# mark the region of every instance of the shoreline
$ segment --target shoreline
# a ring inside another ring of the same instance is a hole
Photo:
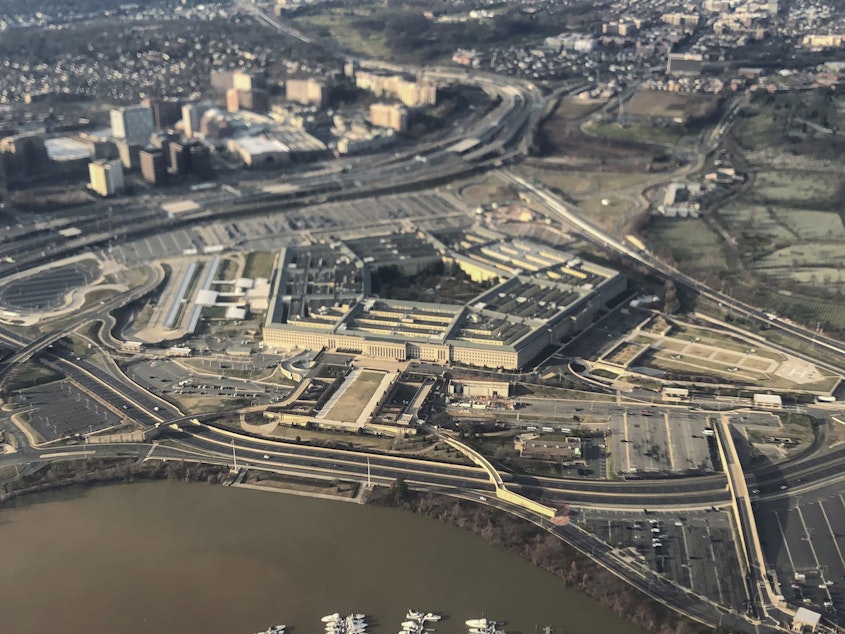
[[[561,540],[525,520],[486,506],[442,495],[410,491],[403,487],[376,487],[365,504],[400,509],[429,517],[472,532],[488,543],[512,553],[557,577],[568,587],[574,588],[631,623],[653,634],[700,634],[712,632],[712,628],[693,622],[643,594]],[[0,482],[0,506],[35,494],[73,488],[148,481],[175,480],[222,485],[230,474],[226,467],[176,461],[145,461],[91,458],[86,460],[50,463],[32,474],[26,475],[17,480]],[[288,493],[283,487],[255,487],[280,493]]]

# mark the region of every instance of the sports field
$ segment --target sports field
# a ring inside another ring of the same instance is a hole
[[[327,420],[347,422],[353,422],[357,420],[372,397],[385,375],[385,372],[364,370],[345,389],[326,415]]]

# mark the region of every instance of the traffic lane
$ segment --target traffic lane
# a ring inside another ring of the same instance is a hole
[[[524,486],[533,486],[552,491],[556,490],[610,493],[623,495],[664,493],[682,496],[691,492],[714,493],[719,499],[728,486],[723,476],[707,477],[697,481],[686,479],[651,481],[600,483],[582,480],[559,480],[548,478],[517,476],[502,474],[504,481]],[[240,446],[258,451],[265,452],[269,449],[301,455],[322,456],[329,452],[345,455],[347,460],[365,462],[369,459],[372,464],[390,464],[397,459],[378,454],[323,448],[268,440],[254,439],[248,436],[237,436],[236,443]],[[417,460],[421,470],[440,471],[444,469],[460,473],[475,471],[480,474],[485,472],[478,467],[465,465],[454,465],[432,461]],[[191,433],[216,439],[219,444],[231,445],[232,436],[218,431],[211,427],[204,426],[200,428],[191,428]]]
[[[623,492],[606,493],[595,491],[584,491],[577,488],[566,490],[559,489],[553,490],[537,486],[531,487],[509,487],[509,489],[525,492],[529,497],[539,494],[545,499],[560,504],[604,504],[610,506],[629,506],[633,509],[645,511],[655,507],[668,505],[684,508],[719,506],[730,503],[730,497],[728,493],[721,491],[708,491],[696,493],[685,492],[681,493],[652,494],[645,502],[640,494]],[[644,504],[650,505],[645,508]]]
[[[387,467],[406,466],[418,471],[441,474],[445,473],[461,477],[468,477],[481,480],[490,480],[485,471],[479,467],[467,466],[408,458],[383,456],[375,454],[284,443],[263,442],[244,436],[235,438],[237,450],[248,451],[261,455],[272,455],[296,457],[305,460],[324,460],[332,462],[362,465],[366,468],[367,462],[372,467],[383,466]],[[191,437],[191,442],[202,441],[206,447],[212,448],[216,451],[224,451],[231,448],[233,437],[224,435],[210,435],[199,433],[188,427],[185,432]]]
[[[151,427],[159,421],[145,410],[137,407],[136,401],[129,397],[123,395],[123,393],[108,386],[68,364],[63,364],[63,369],[68,377],[75,381],[86,391],[98,397],[129,418],[144,426]]]
[[[516,484],[540,486],[548,490],[563,489],[573,489],[592,492],[628,494],[639,494],[645,496],[657,493],[671,493],[680,495],[685,493],[702,492],[727,491],[727,479],[721,475],[714,475],[684,478],[669,478],[650,480],[629,480],[617,482],[598,482],[594,480],[574,480],[556,479],[544,477],[533,477],[502,473],[503,481]],[[647,507],[648,498],[644,497],[643,506]]]
[[[47,356],[61,363],[66,374],[72,375],[75,380],[84,381],[88,384],[95,384],[120,396],[127,402],[134,405],[136,404],[149,411],[147,413],[162,411],[161,418],[165,419],[168,415],[175,416],[180,414],[177,409],[169,403],[157,399],[148,392],[128,379],[125,382],[114,376],[102,368],[85,359],[77,357],[70,351],[59,348]],[[152,421],[157,422],[154,415]]]
[[[494,491],[494,485],[487,478],[473,478],[472,474],[460,475],[439,474],[420,470],[414,465],[400,465],[370,466],[336,457],[322,456],[303,457],[289,454],[276,455],[255,450],[241,450],[236,446],[235,451],[239,464],[258,466],[298,467],[305,473],[310,469],[318,469],[323,472],[365,480],[369,471],[370,475],[392,479],[403,478],[410,482],[464,488],[468,486],[480,491]],[[213,443],[204,443],[192,441],[189,446],[226,456],[225,448]]]
[[[149,397],[147,393],[141,390],[130,392],[127,386],[116,381],[108,375],[93,375],[66,362],[61,365],[67,375],[90,391],[111,403],[119,405],[125,410],[131,407],[144,414],[146,420],[153,424],[159,420],[152,413],[164,409],[166,405]],[[161,418],[165,418],[167,414],[163,413]]]

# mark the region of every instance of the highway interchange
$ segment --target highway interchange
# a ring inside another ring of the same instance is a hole
[[[195,197],[202,207],[192,214],[166,219],[158,204],[138,203],[116,210],[104,204],[39,229],[15,226],[0,243],[0,279],[21,276],[33,267],[88,251],[114,248],[129,242],[223,219],[269,216],[315,205],[430,187],[490,168],[532,197],[532,202],[556,220],[605,249],[757,322],[825,348],[837,359],[845,358],[845,345],[768,316],[757,309],[715,291],[600,230],[550,192],[507,171],[506,164],[524,153],[545,104],[540,91],[528,82],[448,69],[433,69],[429,75],[480,87],[497,99],[493,108],[439,139],[401,153],[349,160],[287,177],[285,191],[199,192]],[[21,432],[8,425],[3,429],[15,439],[16,452],[0,455],[0,464],[30,471],[49,461],[97,456],[195,461],[270,470],[309,477],[390,483],[402,477],[412,486],[485,501],[524,516],[527,511],[485,496],[494,489],[486,473],[479,467],[270,441],[224,430],[213,425],[225,412],[190,417],[121,372],[118,367],[77,357],[61,340],[83,324],[107,319],[113,310],[153,291],[160,281],[152,276],[145,285],[65,318],[60,329],[29,339],[12,329],[0,329],[0,345],[11,351],[0,362],[0,383],[11,371],[36,356],[79,386],[106,411],[120,412],[144,428],[149,442],[99,445],[57,444],[47,448],[32,447]],[[742,630],[752,628],[742,613],[748,601],[741,586],[722,587],[718,573],[706,569],[697,577],[689,571],[711,558],[729,557],[729,534],[722,514],[713,512],[732,502],[726,477],[719,473],[692,478],[614,482],[504,475],[504,482],[512,489],[555,505],[569,504],[577,510],[569,526],[548,528],[630,581],[635,586],[684,613],[709,624],[725,623]],[[838,602],[836,585],[825,585],[828,580],[845,585],[845,562],[840,551],[839,536],[832,528],[815,549],[809,525],[804,535],[787,535],[798,523],[787,519],[795,514],[803,524],[801,498],[822,526],[835,526],[845,519],[845,504],[835,487],[841,481],[845,447],[826,452],[810,451],[798,460],[747,475],[748,487],[755,492],[757,513],[776,520],[761,523],[763,537],[769,544],[806,543],[801,553],[775,546],[767,552],[779,577],[813,569],[825,582],[797,599],[819,605]],[[650,517],[657,518],[665,546],[645,550],[646,565],[621,553],[645,530]],[[55,231],[72,226],[81,230],[79,236],[56,242]],[[464,154],[452,150],[461,140],[478,141]],[[829,362],[821,366],[841,374],[840,364]],[[773,622],[759,624],[758,631],[775,631]],[[772,526],[780,526],[780,541]],[[28,404],[13,401],[19,410]]]

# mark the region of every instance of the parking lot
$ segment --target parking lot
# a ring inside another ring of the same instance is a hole
[[[27,417],[32,428],[47,442],[77,434],[86,434],[103,430],[120,424],[121,418],[110,410],[80,390],[69,381],[59,381],[27,389],[12,395],[11,402],[31,409]]]
[[[640,564],[699,595],[728,608],[744,612],[747,599],[745,580],[736,572],[740,569],[729,513],[718,511],[685,513],[681,515],[645,513],[639,515],[579,509],[570,518],[610,545],[632,556]]]
[[[682,407],[648,404],[639,407],[600,401],[580,401],[518,397],[515,413],[511,416],[502,415],[512,426],[526,429],[552,426],[556,429],[595,430],[602,438],[593,438],[589,446],[584,446],[584,457],[595,477],[605,477],[608,462],[613,473],[627,478],[654,477],[675,474],[711,473],[721,466],[715,456],[715,447],[707,431],[712,425],[709,415]],[[542,423],[532,422],[542,416]]]
[[[610,431],[610,451],[615,457],[614,465],[617,472],[625,475],[671,473],[705,473],[714,471],[711,443],[706,433],[711,424],[708,416],[679,410],[666,410],[650,408],[624,410],[621,415],[612,416],[609,422]]]
[[[834,622],[845,616],[845,559],[842,554],[845,547],[845,531],[841,528],[845,522],[845,499],[839,491],[842,485],[831,485],[804,495],[790,496],[788,491],[773,494],[755,503],[755,518],[767,563],[774,572],[782,595],[794,606],[804,606],[821,613]]]
[[[157,361],[148,361],[132,364],[128,370],[129,376],[144,387],[158,393],[167,394],[228,397],[253,399],[258,403],[269,403],[285,397],[290,391],[289,386],[251,381],[247,378],[229,378],[225,375],[233,372],[259,375],[276,365],[264,359],[262,355],[257,355],[264,364],[260,365],[256,361],[207,359],[201,370],[194,371],[174,361],[163,360]]]
[[[299,209],[261,217],[245,218],[227,222],[211,222],[155,235],[109,248],[108,255],[119,263],[128,265],[182,255],[187,251],[194,250],[201,253],[210,247],[248,248],[252,250],[276,250],[284,246],[311,241],[314,235],[342,230],[347,238],[370,236],[380,232],[388,233],[396,229],[429,228],[450,228],[468,225],[470,219],[463,205],[448,192],[386,196],[373,199],[316,205],[308,208],[307,212]]]
[[[51,310],[64,305],[68,292],[81,288],[96,280],[100,273],[99,262],[91,258],[10,281],[0,287],[0,305],[12,311],[33,312]]]

